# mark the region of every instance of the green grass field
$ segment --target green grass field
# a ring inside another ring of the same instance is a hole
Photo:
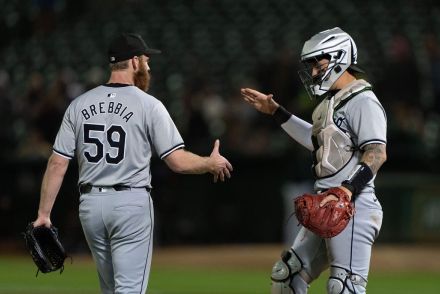
[[[259,269],[237,270],[233,268],[192,267],[175,267],[164,265],[153,266],[153,271],[150,277],[149,289],[148,294],[264,294],[269,293],[268,271]],[[36,268],[29,257],[8,257],[2,256],[0,260],[0,293],[15,294],[28,294],[51,293],[69,294],[78,293],[82,294],[99,293],[98,279],[92,261],[86,258],[75,258],[73,264],[67,263],[64,274],[54,273],[42,274],[35,278]],[[371,273],[368,289],[368,293],[387,294],[403,294],[407,293],[430,294],[440,294],[440,272],[412,272],[408,270],[397,273],[389,272]],[[314,283],[310,289],[310,294],[325,293],[325,273],[321,278]]]

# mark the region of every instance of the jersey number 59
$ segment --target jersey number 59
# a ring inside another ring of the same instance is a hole
[[[107,163],[113,164],[117,164],[124,159],[125,144],[126,134],[124,130],[121,126],[117,125],[111,125],[106,132],[106,139],[110,147],[116,149],[116,156],[112,156],[108,151],[105,155],[105,159]],[[84,124],[84,143],[89,144],[95,145],[96,151],[94,155],[85,150],[84,155],[88,161],[92,163],[96,163],[100,161],[104,156],[104,145],[99,138],[103,136],[97,136],[93,137],[92,132],[105,132],[105,125],[89,124]],[[112,136],[116,133],[118,135],[116,139]]]

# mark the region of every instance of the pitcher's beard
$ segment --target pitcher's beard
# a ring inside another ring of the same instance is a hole
[[[141,61],[139,70],[133,74],[134,84],[135,86],[144,91],[147,92],[149,88],[150,84],[151,76],[144,63],[143,64]]]

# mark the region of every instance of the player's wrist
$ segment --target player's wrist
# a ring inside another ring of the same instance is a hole
[[[273,113],[273,117],[276,122],[280,125],[284,124],[287,120],[289,120],[292,115],[289,111],[288,111],[282,106],[278,104],[278,106]]]
[[[215,174],[216,170],[216,163],[215,159],[211,156],[209,157],[205,157],[205,172],[208,172],[212,174]]]
[[[274,115],[274,114],[280,106],[275,100],[271,99],[270,102],[269,107],[270,105],[270,114],[273,115]]]
[[[350,191],[353,195],[358,195],[366,185],[369,181],[373,179],[374,175],[371,169],[366,163],[362,162],[360,162],[356,167],[348,179],[344,180],[341,185],[343,187]]]
[[[51,218],[50,217],[50,211],[38,210],[38,218],[47,219]]]

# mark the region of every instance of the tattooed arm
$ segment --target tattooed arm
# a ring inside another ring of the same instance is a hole
[[[362,154],[361,161],[368,165],[373,173],[373,174],[377,174],[377,173],[379,169],[386,160],[387,159],[386,150],[386,145],[382,144],[369,144],[364,147],[364,153]]]

